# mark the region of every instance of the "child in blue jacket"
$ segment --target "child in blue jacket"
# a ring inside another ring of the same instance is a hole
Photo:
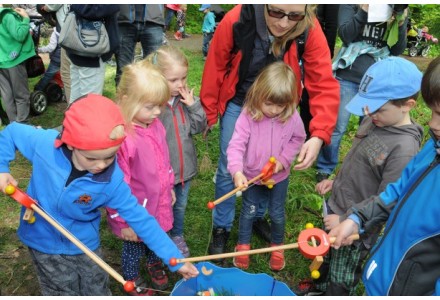
[[[431,139],[427,142],[419,154],[412,159],[403,171],[400,178],[396,182],[389,184],[379,196],[372,197],[368,203],[352,207],[354,213],[339,225],[330,231],[329,235],[337,238],[333,246],[336,250],[342,245],[350,245],[353,241],[347,237],[354,233],[369,233],[377,226],[387,222],[383,235],[371,251],[369,259],[364,267],[363,281],[367,295],[440,295],[440,224],[438,220],[440,213],[440,193],[438,188],[440,173],[440,57],[436,57],[429,65],[422,79],[421,90],[424,101],[433,112],[429,123]]]
[[[167,264],[172,257],[182,258],[182,254],[152,216],[139,204],[124,181],[122,172],[115,161],[116,154],[124,138],[124,121],[118,106],[109,99],[99,95],[89,94],[73,102],[66,111],[61,134],[55,130],[45,130],[15,122],[6,127],[0,134],[0,190],[4,191],[8,184],[18,185],[10,173],[9,164],[15,157],[16,149],[33,164],[32,175],[26,192],[38,202],[38,206],[74,235],[86,246],[97,254],[102,256],[100,245],[99,228],[101,215],[100,208],[106,206],[115,209],[151,249]],[[110,295],[108,274],[89,259],[86,255],[45,220],[37,217],[36,223],[31,224],[21,219],[17,235],[29,249],[39,280],[42,295],[70,296],[75,295]],[[180,273],[186,278],[197,276],[198,270],[191,264],[185,262],[169,269]]]

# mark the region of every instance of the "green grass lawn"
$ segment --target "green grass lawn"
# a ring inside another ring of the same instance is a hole
[[[203,140],[200,134],[195,137],[198,153],[199,164],[203,159],[203,169],[192,182],[185,221],[185,237],[189,246],[192,257],[206,255],[212,227],[212,218],[211,211],[206,208],[207,202],[214,200],[214,184],[212,180],[215,171],[218,155],[218,138],[219,130],[217,125],[209,135],[207,141]],[[39,295],[38,282],[26,249],[17,238],[15,233],[18,223],[20,205],[4,195],[0,195],[0,215],[2,219],[0,223],[0,295]],[[317,227],[322,226],[321,215],[321,205],[322,197],[315,193],[314,189],[315,181],[315,174],[313,169],[302,171],[292,171],[290,181],[286,206],[286,214],[287,218],[285,243],[293,243],[297,241],[298,234],[303,230],[306,223],[311,222]],[[263,254],[251,256],[250,273],[266,273],[280,280],[293,287],[303,278],[309,277],[308,265],[312,262],[305,258],[296,250],[289,250],[285,252],[287,262],[285,269],[279,272],[272,272],[269,268],[269,254]],[[121,242],[113,236],[107,228],[103,217],[102,228],[102,245],[105,252],[105,259],[112,267],[121,272],[120,258],[121,250]],[[44,114],[32,118],[30,123],[47,128],[55,127],[61,124],[66,103],[52,103]],[[184,51],[190,61],[189,86],[195,88],[195,94],[199,93],[204,61],[201,52],[194,52]],[[21,188],[26,188],[31,170],[30,164],[19,155],[11,165],[11,170],[14,177],[19,180]],[[357,128],[358,120],[355,116],[351,118],[347,133],[342,142],[340,157],[340,163],[350,147],[352,139]],[[430,117],[430,112],[420,99],[418,106],[412,113],[414,119],[427,128],[426,124]],[[105,91],[104,95],[113,99],[115,94],[114,80],[115,68],[107,66]],[[237,240],[238,216],[241,202],[239,197],[237,204],[236,221],[228,245],[228,250],[232,252]],[[252,248],[260,248],[269,246],[262,240],[254,235],[252,242]],[[170,288],[158,295],[166,295],[170,293],[174,284],[180,277],[175,274],[170,274]],[[111,289],[115,295],[122,295],[119,283],[111,278]],[[225,261],[225,266],[232,266],[231,259]],[[31,80],[30,85],[35,84],[35,80]],[[362,286],[358,292],[362,294]]]

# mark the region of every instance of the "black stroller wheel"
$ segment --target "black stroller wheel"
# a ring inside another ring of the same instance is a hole
[[[423,48],[421,52],[421,56],[423,57],[427,57],[429,53],[430,48],[431,47],[427,46]]]
[[[30,106],[31,110],[35,115],[39,115],[41,114],[47,109],[48,103],[46,94],[42,91],[34,91],[30,96]]]
[[[47,97],[50,102],[60,102],[63,97],[63,92],[61,87],[57,84],[53,82],[50,82],[45,89],[45,93],[47,94]]]
[[[417,48],[413,46],[414,47],[409,48],[408,52],[410,57],[414,57],[417,56],[418,52]]]

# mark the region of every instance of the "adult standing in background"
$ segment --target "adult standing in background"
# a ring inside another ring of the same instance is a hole
[[[227,168],[226,150],[242,107],[246,93],[261,69],[272,62],[282,60],[291,66],[297,79],[302,78],[298,60],[295,39],[308,29],[308,35],[303,56],[304,66],[304,83],[310,94],[310,106],[314,116],[310,124],[311,137],[303,146],[298,157],[298,164],[294,167],[297,171],[309,168],[315,160],[323,143],[328,144],[336,121],[339,104],[339,87],[332,74],[330,56],[326,40],[310,6],[299,4],[255,4],[253,5],[238,5],[228,12],[218,26],[210,46],[213,50],[209,51],[204,69],[200,96],[207,116],[209,127],[215,126],[220,114],[220,156],[216,179],[215,198],[221,197],[235,187]],[[235,213],[235,196],[217,205],[214,211],[214,220],[213,237],[209,249],[210,254],[222,253],[229,236]],[[298,96],[302,91],[301,80],[297,80]]]
[[[318,182],[329,177],[338,164],[340,143],[345,132],[351,115],[345,108],[346,104],[355,96],[358,91],[360,82],[367,69],[377,61],[392,55],[397,56],[403,53],[406,47],[407,41],[406,25],[407,21],[407,9],[404,5],[354,4],[340,4],[338,19],[339,36],[343,42],[343,46],[333,64],[333,69],[340,84],[340,104],[337,123],[331,139],[331,143],[322,149],[317,161],[317,173],[316,178]],[[388,15],[385,19],[369,21],[373,18],[388,11]],[[368,14],[374,8],[374,13]]]
[[[60,68],[60,72],[61,78],[63,82],[63,86],[66,99],[68,103],[70,100],[71,89],[70,68],[71,62],[69,58],[65,49],[61,48]],[[41,9],[48,12],[56,12],[57,24],[56,28],[58,32],[61,32],[61,27],[63,26],[66,16],[70,9],[70,4],[45,4]]]
[[[179,4],[166,4],[165,7],[165,25],[164,27],[165,31],[170,30],[170,24],[174,16],[175,17],[177,18],[178,11],[181,9],[181,5]]]
[[[119,82],[123,67],[133,62],[135,54],[135,50],[137,42],[141,43],[144,58],[161,46],[163,41],[164,13],[164,8],[163,4],[121,4],[118,19],[120,49],[115,55],[117,67],[115,81],[117,86]]]

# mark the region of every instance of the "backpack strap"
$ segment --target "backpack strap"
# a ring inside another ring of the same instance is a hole
[[[304,32],[296,39],[295,39],[297,46],[297,52],[298,62],[300,66],[301,72],[301,80],[304,81],[304,65],[302,59],[305,49],[305,44],[308,37],[309,29],[310,28],[306,28]]]

